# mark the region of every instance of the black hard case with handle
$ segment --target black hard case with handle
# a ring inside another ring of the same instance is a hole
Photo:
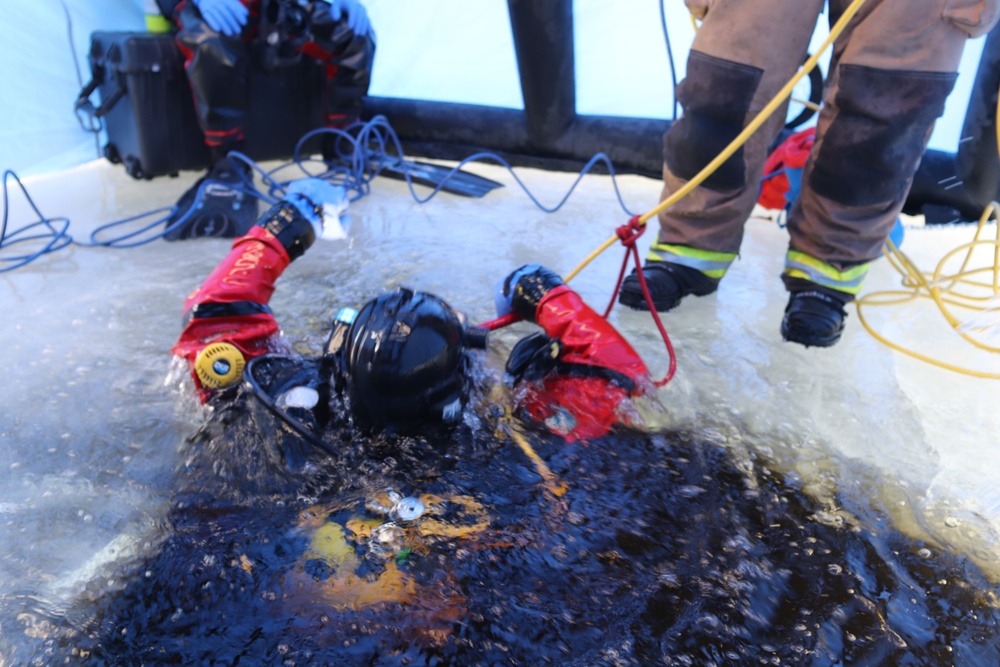
[[[99,32],[92,33],[89,58],[92,80],[79,94],[76,111],[102,120],[107,136],[104,155],[110,162],[123,164],[127,172],[136,179],[148,179],[185,170],[204,170],[210,166],[210,155],[197,122],[193,99],[184,68],[183,58],[172,35],[137,32]],[[322,65],[306,57],[266,73],[251,64],[249,97],[251,101],[246,120],[244,152],[254,160],[285,159],[292,157],[297,141],[307,132],[322,126],[323,98],[326,74]],[[319,142],[318,137],[304,147],[303,156],[318,152]],[[99,93],[100,105],[95,107],[90,98],[95,91]]]

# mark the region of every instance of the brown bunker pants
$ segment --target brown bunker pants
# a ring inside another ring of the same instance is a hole
[[[835,43],[820,112],[815,145],[803,174],[801,195],[787,217],[790,237],[789,267],[784,275],[806,278],[848,294],[856,294],[868,263],[878,256],[900,212],[934,124],[957,77],[956,72],[966,39],[987,32],[997,20],[1000,0],[867,0]],[[677,88],[684,113],[664,135],[664,198],[683,185],[729,144],[803,64],[824,0],[685,0],[688,7],[702,22],[689,56],[686,77]],[[744,224],[754,208],[767,150],[783,126],[786,110],[784,106],[735,154],[691,194],[660,215],[661,232],[649,258],[677,260],[719,278],[740,249]],[[848,0],[830,0],[831,26],[849,4]]]

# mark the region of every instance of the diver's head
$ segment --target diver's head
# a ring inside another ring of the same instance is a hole
[[[427,424],[458,422],[469,391],[467,350],[486,346],[485,330],[464,328],[459,316],[445,301],[431,294],[400,288],[395,291],[382,294],[362,307],[347,332],[340,364],[351,413],[356,423],[362,427],[404,429]]]

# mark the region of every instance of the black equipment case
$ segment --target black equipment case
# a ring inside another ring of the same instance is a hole
[[[84,113],[103,121],[109,142],[104,146],[104,156],[113,163],[122,163],[132,178],[147,179],[166,174],[175,175],[182,170],[206,170],[210,165],[210,156],[198,124],[192,95],[184,69],[182,56],[172,35],[135,32],[96,32],[91,35],[90,63],[92,79],[81,91],[76,104],[77,113]],[[321,64],[307,57],[266,72],[252,65],[249,80],[250,105],[246,119],[244,152],[254,160],[289,159],[299,139],[309,131],[323,126],[323,98],[326,73]],[[303,148],[303,156],[318,152],[320,142],[318,137]],[[100,93],[100,106],[95,108],[89,98],[96,91]]]

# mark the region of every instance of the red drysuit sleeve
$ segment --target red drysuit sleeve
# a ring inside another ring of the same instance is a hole
[[[239,349],[247,360],[269,351],[271,339],[280,331],[277,322],[266,308],[259,308],[260,312],[246,313],[247,307],[236,309],[235,305],[266,306],[274,290],[275,282],[290,262],[289,255],[277,238],[263,227],[255,226],[245,235],[234,242],[231,250],[202,284],[185,301],[185,326],[171,352],[186,359],[192,368],[198,353],[209,344],[217,342],[231,343]],[[227,314],[224,307],[218,316],[200,317],[192,311],[204,304],[231,304],[235,310],[246,314]],[[192,372],[199,394],[206,398],[205,391],[196,374]]]
[[[536,311],[536,321],[550,338],[557,339],[562,343],[561,368],[588,367],[598,372],[576,374],[563,372],[548,375],[537,389],[529,391],[523,406],[533,418],[544,423],[552,430],[566,436],[568,440],[599,437],[621,420],[619,407],[628,396],[641,394],[644,381],[648,376],[648,369],[638,354],[610,323],[583,302],[580,296],[565,285],[553,289],[542,299]],[[613,380],[614,373],[624,376],[625,383]],[[615,372],[601,374],[600,368]]]

